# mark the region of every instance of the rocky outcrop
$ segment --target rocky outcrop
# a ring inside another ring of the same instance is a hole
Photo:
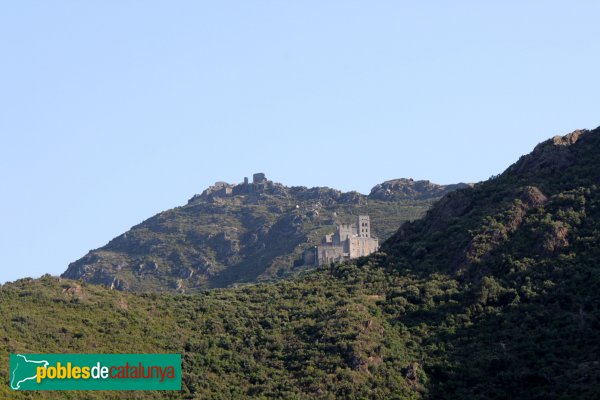
[[[512,174],[527,173],[534,173],[537,171],[556,171],[560,169],[564,169],[577,162],[576,152],[574,151],[572,146],[581,140],[585,141],[590,134],[590,130],[576,130],[564,136],[556,136],[537,145],[531,153],[522,157],[505,172]]]
[[[415,181],[412,179],[396,179],[387,181],[377,185],[371,189],[369,196],[371,198],[382,200],[425,200],[438,198],[454,190],[470,187],[470,185],[463,183],[447,185],[439,185],[426,180]]]

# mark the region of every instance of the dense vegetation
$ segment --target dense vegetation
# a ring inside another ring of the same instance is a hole
[[[176,394],[154,392],[138,393],[137,398],[293,398],[454,399],[596,399],[600,394],[600,264],[600,130],[579,132],[543,143],[499,176],[471,188],[452,192],[434,206],[423,219],[404,225],[375,255],[346,264],[323,267],[288,280],[207,291],[196,295],[136,294],[109,290],[85,283],[49,277],[6,284],[0,289],[1,339],[0,361],[6,365],[8,352],[107,352],[111,351],[176,352],[183,353],[184,389]],[[118,393],[42,393],[34,398],[121,398]],[[4,386],[0,397],[30,398],[27,393],[8,393]],[[7,382],[6,370],[0,370],[0,376]]]
[[[433,202],[454,189],[467,186],[463,184],[443,186],[424,181],[400,179],[385,182],[374,187],[369,196],[353,192],[345,193],[328,188],[289,187],[270,181],[258,184],[241,184],[230,187],[231,193],[225,193],[222,188],[214,186],[195,196],[184,206],[160,213],[112,240],[104,247],[94,250],[70,265],[63,277],[107,285],[122,290],[187,292],[208,287],[225,287],[235,283],[259,281],[288,276],[308,267],[303,265],[303,251],[319,243],[325,234],[333,232],[337,223],[351,223],[358,214],[371,215],[373,233],[383,241],[393,234],[403,222],[420,218]]]

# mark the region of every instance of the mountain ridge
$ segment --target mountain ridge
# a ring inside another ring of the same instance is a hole
[[[349,222],[355,215],[366,214],[371,216],[374,233],[385,240],[404,221],[417,218],[437,199],[452,190],[470,186],[466,184],[437,185],[430,182],[407,179],[387,181],[374,187],[368,196],[353,191],[345,192],[326,187],[287,186],[268,180],[263,173],[257,173],[252,182],[233,184],[218,182],[188,200],[186,205],[159,213],[113,239],[106,245],[90,252],[70,265],[62,276],[66,278],[80,279],[122,290],[155,290],[188,291],[287,276],[302,269],[302,252],[319,243],[324,234],[334,230],[337,223]]]

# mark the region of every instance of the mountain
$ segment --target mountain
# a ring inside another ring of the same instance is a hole
[[[381,248],[387,254],[379,264],[391,273],[418,278],[422,283],[412,288],[399,288],[388,297],[387,311],[390,316],[398,316],[400,325],[413,325],[420,334],[420,344],[433,398],[564,398],[593,399],[600,393],[600,341],[597,336],[600,328],[600,129],[580,130],[545,141],[498,176],[471,188],[450,193],[434,205],[422,220],[406,223]],[[431,283],[437,280],[444,281],[445,292]]]
[[[190,295],[169,293],[131,293],[71,280],[46,276],[36,280],[26,279],[0,286],[0,360],[5,366],[10,352],[174,352],[183,354],[183,387],[181,393],[139,392],[136,398],[161,399],[277,398],[288,399],[597,399],[600,392],[600,210],[600,129],[579,131],[543,142],[497,177],[470,187],[448,193],[430,209],[422,219],[405,223],[373,255],[341,264],[324,266],[288,279],[210,290]],[[69,392],[69,399],[122,398],[127,394],[115,392]],[[27,399],[30,393],[8,392],[7,384],[0,387],[0,398]],[[35,397],[51,399],[65,398],[62,392],[38,392]],[[0,379],[8,381],[8,371],[0,368]]]
[[[594,204],[592,197],[600,184],[600,170],[597,150],[598,136],[597,131],[579,130],[562,137],[557,136],[536,146],[532,153],[522,157],[502,174],[476,185],[468,190],[461,190],[450,193],[432,207],[424,219],[404,224],[382,247],[382,251],[394,254],[415,268],[428,271],[433,268],[465,277],[478,277],[487,272],[490,267],[489,261],[497,254],[510,254],[514,259],[521,255],[536,259],[555,256],[577,244],[578,239],[571,236],[582,227],[583,221],[590,221],[585,207]]]
[[[354,192],[347,193],[324,187],[289,187],[267,180],[264,174],[258,173],[252,181],[239,184],[217,183],[189,200],[187,205],[160,213],[110,241],[107,245],[92,251],[70,265],[62,277],[83,280],[120,289],[137,291],[156,290],[186,291],[208,287],[224,287],[235,283],[256,281],[289,275],[303,268],[303,251],[317,245],[325,234],[333,232],[337,223],[348,223],[358,214],[370,214],[373,232],[381,239],[389,237],[402,222],[419,218],[434,202],[449,191],[468,186],[463,184],[445,186],[409,179],[388,181],[374,187],[369,196]]]

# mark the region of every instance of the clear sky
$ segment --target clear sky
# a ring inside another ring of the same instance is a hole
[[[500,172],[546,137],[600,125],[600,23],[599,1],[455,1],[451,2],[397,1],[31,1],[5,1],[0,11],[0,282],[27,276],[62,273],[69,263],[159,211],[181,205],[216,180],[239,182],[254,172],[265,172],[269,178],[289,185],[325,186],[368,193],[372,186],[387,179],[409,177],[441,183],[475,182]]]

